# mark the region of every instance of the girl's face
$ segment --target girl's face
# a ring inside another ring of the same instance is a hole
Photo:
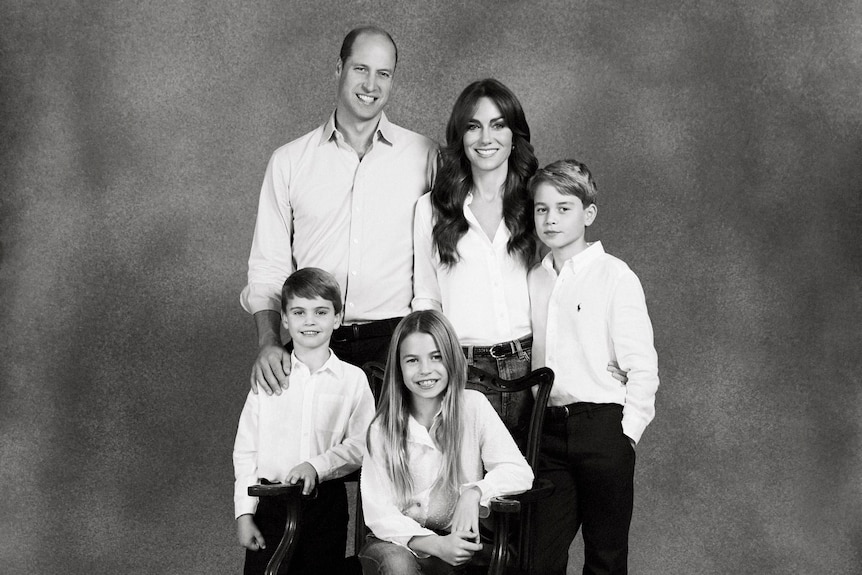
[[[414,332],[405,337],[402,341],[399,356],[399,361],[404,382],[407,389],[411,392],[413,401],[422,400],[433,400],[439,405],[442,401],[443,395],[448,385],[448,372],[436,343],[430,334],[422,332]]]

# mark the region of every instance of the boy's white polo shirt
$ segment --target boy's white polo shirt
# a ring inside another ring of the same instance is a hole
[[[546,365],[555,371],[555,380],[548,405],[557,406],[578,402],[623,404],[623,433],[637,442],[654,415],[654,399],[659,383],[656,351],[653,344],[653,331],[647,311],[643,289],[637,277],[624,262],[604,251],[601,241],[589,245],[587,249],[564,262],[559,274],[554,270],[552,254],[548,254],[529,274],[528,282],[530,291],[533,327],[533,369]],[[628,384],[622,384],[607,371],[607,364],[614,360],[628,375]]]

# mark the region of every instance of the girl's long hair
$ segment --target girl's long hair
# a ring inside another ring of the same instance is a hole
[[[411,313],[400,322],[394,331],[388,354],[380,400],[372,424],[377,422],[381,431],[381,445],[372,445],[370,427],[365,440],[370,456],[375,449],[379,449],[387,472],[394,486],[399,507],[404,511],[410,503],[414,487],[408,467],[407,436],[411,402],[411,395],[405,386],[400,365],[400,350],[405,338],[414,333],[427,333],[433,338],[448,373],[448,384],[443,397],[441,413],[441,420],[434,430],[433,438],[443,455],[444,463],[437,478],[441,485],[458,493],[458,486],[461,482],[460,443],[462,428],[462,398],[467,376],[466,362],[453,328],[443,314],[435,310],[424,310]]]
[[[463,212],[464,200],[473,187],[472,167],[464,150],[463,136],[481,98],[487,97],[499,108],[506,125],[513,131],[513,147],[508,162],[508,171],[503,191],[503,218],[510,235],[507,247],[509,254],[517,257],[529,268],[536,253],[536,239],[533,232],[534,224],[531,211],[531,202],[525,184],[539,166],[530,141],[530,129],[519,100],[506,86],[494,79],[485,79],[469,84],[456,100],[446,130],[446,146],[441,149],[438,161],[438,172],[431,193],[431,201],[435,218],[433,241],[441,263],[447,267],[456,264],[460,258],[456,245],[469,228]]]

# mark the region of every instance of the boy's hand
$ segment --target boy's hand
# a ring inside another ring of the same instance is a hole
[[[301,480],[304,483],[302,493],[304,495],[308,495],[312,492],[316,485],[318,480],[317,472],[313,466],[307,462],[303,462],[292,469],[287,476],[286,480],[289,484],[294,485]]]
[[[478,487],[474,486],[466,490],[460,495],[454,511],[451,528],[452,532],[469,532],[472,536],[474,542],[479,542],[479,503],[481,496],[481,492]]]
[[[241,545],[249,550],[256,551],[260,549],[265,549],[266,545],[263,536],[254,523],[252,514],[244,514],[237,518],[237,528],[238,538]]]
[[[287,389],[289,385],[289,376],[291,369],[291,355],[282,345],[265,345],[260,348],[259,354],[253,366],[250,381],[252,393],[258,394],[258,387],[268,395],[272,395],[273,392],[280,396],[282,389]]]
[[[616,361],[612,361],[608,363],[607,369],[611,374],[614,378],[625,384],[627,383],[628,379],[627,375],[627,371],[622,370],[619,366]]]

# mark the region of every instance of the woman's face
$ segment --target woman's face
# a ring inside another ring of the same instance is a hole
[[[478,100],[476,109],[469,122],[463,137],[464,150],[474,172],[491,172],[497,170],[508,171],[508,160],[511,154],[513,141],[513,132],[506,123],[498,107],[490,98],[483,97]]]

